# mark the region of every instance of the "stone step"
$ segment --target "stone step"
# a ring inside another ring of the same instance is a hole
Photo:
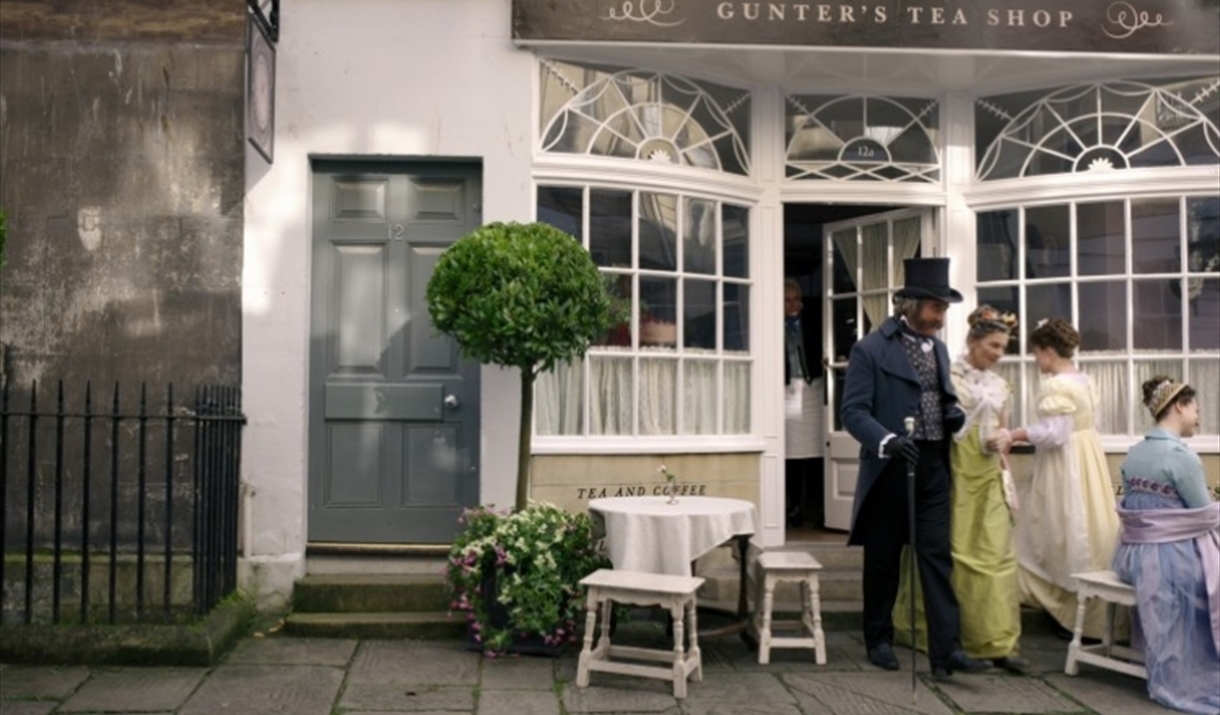
[[[293,635],[320,637],[393,638],[460,638],[466,634],[465,618],[460,614],[448,615],[452,596],[443,574],[443,561],[416,559],[383,559],[353,563],[336,558],[332,564],[313,558],[309,574],[295,583],[293,613],[286,619],[285,630]],[[833,630],[858,628],[862,602],[862,549],[834,543],[797,543],[778,550],[809,551],[825,566],[820,578],[820,592],[825,628]],[[699,596],[701,602],[735,610],[740,574],[728,548],[717,557],[700,564],[700,575],[708,579]],[[776,612],[793,614],[799,610],[799,592],[795,583],[780,583],[776,595]]]
[[[335,638],[448,640],[464,638],[467,632],[466,620],[463,614],[456,613],[450,616],[447,611],[422,612],[303,613],[292,613],[287,617],[284,631],[292,635],[302,637]]]
[[[452,593],[442,574],[313,574],[296,581],[293,598],[295,613],[390,613],[448,611]]]

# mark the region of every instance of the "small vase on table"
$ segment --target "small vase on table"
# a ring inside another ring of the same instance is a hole
[[[666,489],[668,496],[667,504],[676,504],[678,501],[676,497],[676,475],[668,471],[665,465],[663,464],[656,470],[663,475],[666,481]]]

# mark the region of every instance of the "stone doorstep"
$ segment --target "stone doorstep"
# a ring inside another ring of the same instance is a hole
[[[293,593],[293,610],[297,613],[342,613],[443,611],[448,609],[452,594],[443,575],[435,574],[348,574],[336,575],[312,574],[296,581]]]
[[[465,619],[447,612],[451,595],[443,575],[443,565],[434,559],[387,558],[336,560],[326,563],[311,557],[311,572],[296,582],[293,595],[294,611],[286,618],[285,631],[291,635],[334,638],[403,638],[436,639],[461,638],[465,633]],[[862,549],[836,544],[792,544],[781,550],[810,551],[825,567],[820,577],[820,594],[825,628],[857,627],[862,604]],[[696,570],[707,580],[699,592],[700,603],[729,612],[735,611],[739,584],[739,569],[732,549],[726,545],[701,558]],[[783,582],[777,589],[776,614],[799,613],[800,600],[797,583]],[[394,567],[388,572],[380,568],[388,563]],[[757,549],[752,547],[751,559],[757,557]]]

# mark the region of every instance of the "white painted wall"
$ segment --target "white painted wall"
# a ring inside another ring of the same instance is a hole
[[[243,388],[248,425],[244,434],[242,476],[246,486],[241,586],[257,594],[264,609],[280,606],[305,568],[310,270],[310,157],[470,157],[482,160],[484,221],[532,219],[531,171],[536,112],[533,102],[535,81],[533,56],[510,43],[510,0],[295,0],[283,4],[277,66],[275,165],[269,166],[248,147],[243,280]],[[859,76],[831,76],[814,68],[780,78],[768,68],[786,65],[769,49],[766,62],[748,62],[754,51],[726,47],[709,60],[705,54],[623,45],[606,58],[660,68],[737,66],[742,74],[736,81],[755,90],[755,131],[752,140],[760,203],[753,222],[759,304],[754,307],[760,360],[765,361],[753,402],[762,444],[761,499],[764,545],[783,541],[783,448],[781,407],[763,396],[780,394],[775,368],[783,358],[780,324],[761,319],[782,297],[782,206],[785,201],[872,203],[939,207],[938,249],[953,257],[953,283],[965,293],[971,282],[973,224],[971,184],[970,92],[1031,81],[1023,73],[1033,60],[1023,52],[984,57],[987,73],[959,57],[858,51]],[[783,91],[908,91],[923,84],[928,96],[946,96],[944,123],[947,130],[946,174],[952,177],[943,185],[784,184],[782,152],[783,120],[778,112]],[[488,366],[482,373],[481,494],[484,503],[509,504],[513,499],[519,381],[515,373]],[[1049,55],[1038,60],[1050,83],[1118,73],[1113,56],[1067,64]],[[1159,65],[1192,69],[1179,74],[1201,73],[1199,58],[1172,58]],[[953,346],[964,339],[964,326],[955,320],[946,337]],[[1133,75],[1152,61],[1121,57]],[[881,60],[912,75],[877,70]],[[1023,184],[1012,195],[1030,198]],[[839,61],[848,56],[838,51],[825,54]],[[801,49],[799,68],[810,54]]]
[[[531,163],[533,62],[531,55],[510,42],[510,3],[484,0],[294,0],[281,6],[281,35],[277,50],[276,131],[273,166],[248,147],[243,282],[243,393],[248,424],[243,437],[242,477],[249,489],[241,580],[242,587],[256,594],[263,609],[280,606],[304,571],[307,500],[308,345],[310,285],[310,156],[474,157],[483,160],[483,220],[528,220],[532,217]],[[519,383],[515,372],[485,367],[482,379],[482,497],[485,502],[512,503]]]

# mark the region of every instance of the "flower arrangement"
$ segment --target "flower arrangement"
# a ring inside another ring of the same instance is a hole
[[[517,643],[533,641],[554,647],[576,640],[576,625],[584,609],[580,580],[590,573],[609,564],[599,549],[588,514],[572,513],[551,504],[532,502],[523,510],[508,512],[479,507],[466,510],[460,520],[466,525],[451,547],[445,573],[455,595],[450,609],[465,612],[474,639],[488,656],[500,655]]]
[[[668,503],[672,504],[677,502],[676,495],[676,489],[677,475],[669,471],[663,462],[656,471],[664,477],[667,486],[666,490],[669,496]]]

